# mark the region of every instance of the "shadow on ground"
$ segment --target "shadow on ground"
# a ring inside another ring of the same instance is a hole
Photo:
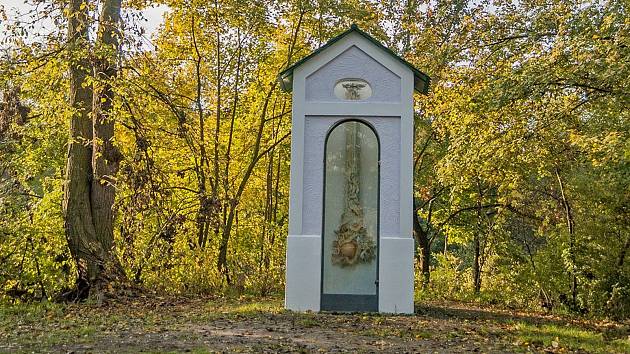
[[[604,340],[602,329],[594,322],[582,321],[540,314],[479,307],[471,304],[453,303],[418,304],[414,316],[371,314],[296,313],[282,310],[282,300],[278,298],[207,299],[183,299],[139,298],[111,303],[105,306],[88,305],[27,305],[16,307],[0,307],[0,352],[191,352],[264,352],[268,353],[297,352],[352,352],[449,353],[478,352],[497,353],[530,351],[567,352],[630,352],[630,342],[622,339]]]

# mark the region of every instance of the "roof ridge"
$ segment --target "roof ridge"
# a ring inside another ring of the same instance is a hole
[[[414,72],[414,89],[419,92],[424,94],[428,93],[429,84],[431,80],[429,76],[418,69],[416,67],[384,45],[366,32],[360,29],[356,23],[352,23],[349,29],[332,38],[324,44],[309,54],[283,70],[278,75],[278,80],[282,89],[287,92],[292,91],[293,77],[293,70],[320,53],[350,33],[355,32],[359,34],[396,59]]]

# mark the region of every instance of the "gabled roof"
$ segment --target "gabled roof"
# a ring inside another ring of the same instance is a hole
[[[293,71],[298,67],[317,55],[335,43],[349,34],[355,32],[371,42],[410,69],[414,75],[414,89],[418,92],[427,95],[430,81],[430,77],[416,68],[410,63],[382,44],[377,40],[365,32],[359,29],[356,24],[352,24],[350,28],[339,35],[333,38],[323,45],[308,55],[287,68],[278,74],[278,80],[283,91],[288,92],[292,92],[293,80]]]

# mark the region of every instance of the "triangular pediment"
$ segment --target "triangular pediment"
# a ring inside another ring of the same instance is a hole
[[[430,80],[429,76],[419,70],[368,34],[360,29],[355,25],[352,25],[350,29],[333,38],[316,50],[284,70],[277,76],[282,89],[287,92],[292,91],[293,85],[293,74],[294,70],[303,65],[320,59],[332,47],[345,38],[354,34],[361,38],[366,45],[370,45],[376,48],[383,53],[387,57],[393,59],[390,61],[395,62],[412,71],[414,76],[414,89],[418,92],[427,94]],[[331,60],[327,60],[317,64],[321,66],[325,65]]]

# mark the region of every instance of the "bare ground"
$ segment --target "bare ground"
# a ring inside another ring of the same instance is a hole
[[[439,303],[418,305],[414,316],[366,314],[335,314],[295,313],[283,310],[279,298],[255,299],[182,299],[141,298],[110,303],[105,306],[89,305],[27,305],[3,307],[0,313],[0,352],[109,352],[124,353],[147,352],[252,352],[261,353],[330,352],[449,353],[472,352],[502,353],[507,352],[630,352],[630,332],[627,324],[599,321],[590,321],[533,313],[511,311],[459,303]]]

